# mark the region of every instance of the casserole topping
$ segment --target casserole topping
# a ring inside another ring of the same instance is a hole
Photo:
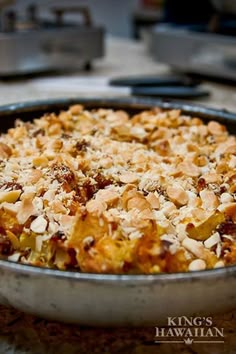
[[[236,264],[236,138],[228,133],[224,125],[214,121],[204,123],[198,118],[186,116],[177,110],[163,111],[157,108],[131,116],[122,110],[100,109],[88,111],[80,105],[74,105],[64,112],[47,114],[31,123],[16,120],[16,126],[0,136],[0,254],[3,259],[44,267],[99,273],[150,274],[164,272],[195,271]]]

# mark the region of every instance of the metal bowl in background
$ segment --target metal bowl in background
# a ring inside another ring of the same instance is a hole
[[[236,308],[236,266],[195,272],[151,275],[114,275],[81,273],[40,268],[1,260],[0,265],[0,304],[12,306],[18,309],[44,318],[93,326],[125,326],[154,325],[165,323],[168,316],[177,316],[210,315],[220,312],[225,312]],[[206,120],[215,119],[225,124],[232,133],[236,133],[236,115],[225,111],[215,110],[189,104],[137,98],[104,100],[100,99],[79,99],[65,99],[15,104],[0,107],[1,126],[3,131],[12,126],[17,118],[28,120],[39,117],[46,112],[57,112],[75,103],[81,103],[88,108],[107,107],[117,109],[124,109],[132,113],[158,106],[165,109],[176,108],[191,116],[197,116]]]

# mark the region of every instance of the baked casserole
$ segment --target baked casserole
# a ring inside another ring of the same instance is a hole
[[[134,274],[151,274],[163,272],[181,272],[210,269],[236,264],[236,138],[228,132],[225,126],[215,121],[204,122],[199,118],[186,116],[178,110],[164,111],[158,108],[131,115],[124,111],[104,108],[89,110],[78,104],[58,114],[50,113],[32,122],[16,121],[16,126],[0,136],[0,254],[2,259],[43,267],[95,273]]]

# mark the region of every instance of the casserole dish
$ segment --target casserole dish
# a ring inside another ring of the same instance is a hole
[[[10,305],[23,311],[47,318],[86,325],[104,326],[133,325],[153,325],[164,321],[169,316],[176,316],[200,314],[211,314],[221,311],[226,311],[234,308],[236,304],[236,297],[234,290],[236,283],[236,266],[195,272],[148,275],[132,275],[96,274],[46,269],[0,260],[0,303]],[[109,100],[93,99],[81,99],[71,99],[26,103],[4,106],[0,107],[0,114],[3,130],[12,127],[15,119],[28,120],[39,117],[46,112],[58,112],[75,103],[81,103],[86,108],[108,108],[121,109],[132,113],[136,113],[157,106],[164,109],[180,109],[185,114],[205,120],[213,119],[225,124],[231,133],[235,132],[236,116],[231,113],[180,103],[145,99],[113,99]]]

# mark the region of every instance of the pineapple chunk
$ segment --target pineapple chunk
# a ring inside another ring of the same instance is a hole
[[[212,213],[209,217],[202,222],[201,222],[196,225],[192,224],[192,223],[187,225],[186,230],[190,238],[200,241],[204,241],[209,237],[219,224],[220,224],[225,221],[225,217],[224,214],[219,211],[215,211],[217,212]]]
[[[0,192],[0,203],[6,202],[11,203],[15,203],[18,199],[20,195],[23,192],[20,190],[13,190],[11,191],[4,191]]]

